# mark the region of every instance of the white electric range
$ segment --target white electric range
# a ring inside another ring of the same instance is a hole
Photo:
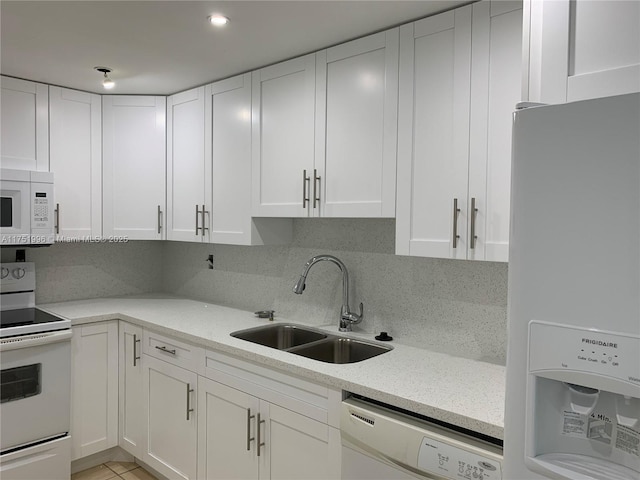
[[[0,329],[1,401],[0,406],[0,476],[3,480],[30,479],[68,480],[70,476],[71,443],[70,438],[70,399],[71,329],[70,321],[47,313],[35,307],[35,267],[33,263],[15,263],[1,264]]]

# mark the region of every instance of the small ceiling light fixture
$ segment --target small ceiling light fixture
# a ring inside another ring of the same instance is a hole
[[[213,25],[219,27],[221,27],[225,25],[229,22],[229,18],[219,14],[215,14],[208,17],[209,22]]]
[[[104,74],[103,85],[104,88],[108,90],[112,89],[115,85],[115,82],[107,75],[112,71],[110,68],[98,66],[93,68],[94,69]]]

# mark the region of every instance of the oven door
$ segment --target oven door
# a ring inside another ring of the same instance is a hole
[[[0,450],[3,454],[9,450],[70,432],[70,399],[71,329],[51,332],[0,339],[1,386],[0,391],[1,398],[0,409],[0,416],[2,420],[0,428]]]

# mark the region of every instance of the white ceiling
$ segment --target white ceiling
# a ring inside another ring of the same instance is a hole
[[[94,66],[110,66],[116,87],[110,94],[171,94],[317,50],[412,20],[450,9],[469,2],[469,0],[319,1],[303,0],[287,1],[53,1],[1,0],[0,5],[1,27],[0,74],[105,94],[101,86],[101,74],[93,70]],[[212,27],[206,20],[213,13],[220,13],[230,18],[230,23],[221,29]]]

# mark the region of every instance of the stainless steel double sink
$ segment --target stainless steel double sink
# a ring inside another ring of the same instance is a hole
[[[340,364],[355,363],[390,351],[392,348],[352,338],[339,336],[295,324],[285,323],[281,324],[274,324],[252,328],[231,333],[233,337],[320,361],[328,363]]]

